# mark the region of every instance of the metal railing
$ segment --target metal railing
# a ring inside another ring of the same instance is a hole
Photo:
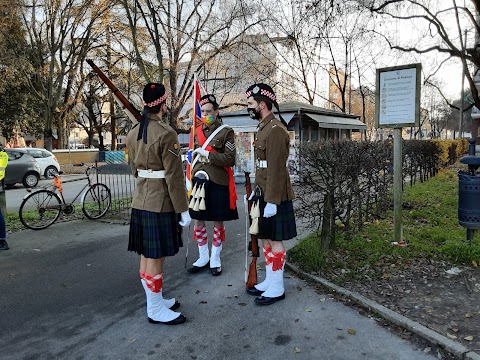
[[[126,163],[120,163],[116,160],[113,164],[108,162],[97,164],[97,174],[98,182],[105,184],[110,189],[112,198],[112,203],[108,214],[123,214],[128,216],[136,183],[135,178],[131,173],[131,167]]]

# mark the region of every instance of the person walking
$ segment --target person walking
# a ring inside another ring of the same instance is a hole
[[[0,192],[4,192],[4,183],[5,173],[8,162],[8,155],[5,151],[2,145],[0,143],[0,183],[1,189],[0,187]],[[0,205],[0,250],[8,250],[9,248],[8,244],[6,240],[6,225],[3,213]]]
[[[262,241],[262,246],[266,264],[266,277],[264,281],[250,288],[246,289],[249,294],[257,296],[254,302],[259,305],[271,305],[277,301],[285,299],[284,280],[284,267],[286,256],[286,252],[283,241],[294,238],[297,234],[292,200],[294,196],[287,167],[287,163],[289,152],[289,136],[285,126],[272,113],[273,104],[279,110],[275,94],[272,88],[267,84],[259,83],[250,86],[246,92],[248,111],[250,117],[259,121],[254,145],[256,157],[255,188],[250,199],[259,208],[258,229],[252,229]]]
[[[164,85],[157,83],[148,83],[143,89],[143,102],[144,108],[141,121],[127,135],[127,145],[132,172],[136,178],[136,187],[133,197],[129,236],[128,250],[140,254],[140,277],[146,295],[148,322],[174,325],[186,322],[185,315],[175,311],[180,305],[176,300],[163,298],[163,267],[165,258],[177,254],[182,243],[180,226],[188,226],[191,220],[189,213],[178,137],[175,131],[161,119],[167,110],[166,103],[167,96]]]
[[[220,254],[226,238],[225,233],[224,221],[237,220],[239,215],[236,206],[237,198],[232,168],[235,164],[236,156],[236,150],[233,130],[229,127],[221,124],[221,119],[219,115],[219,106],[213,93],[200,98],[202,118],[202,125],[196,128],[196,148],[192,153],[197,156],[192,162],[193,188],[189,205],[191,218],[195,219],[194,232],[194,239],[198,243],[199,257],[187,271],[193,275],[209,265],[211,272],[214,276],[220,275],[222,271]],[[211,250],[211,255],[209,254],[207,234],[206,221],[213,221],[213,236]]]

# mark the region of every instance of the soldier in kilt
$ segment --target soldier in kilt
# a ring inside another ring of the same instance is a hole
[[[214,276],[220,275],[222,271],[220,255],[225,237],[224,221],[237,220],[238,216],[236,205],[237,198],[232,168],[235,164],[236,153],[233,129],[222,124],[218,112],[219,106],[214,95],[209,94],[201,97],[200,101],[202,117],[202,125],[196,128],[195,140],[196,150],[192,153],[198,156],[192,161],[193,188],[189,206],[191,218],[195,219],[194,238],[197,242],[199,253],[199,257],[187,271],[192,274],[196,273],[205,268],[209,265],[211,272]],[[209,255],[206,221],[213,221],[214,229],[211,250],[211,255]]]
[[[269,85],[259,83],[249,87],[246,92],[248,111],[251,118],[259,121],[254,145],[256,157],[255,189],[252,193],[251,200],[259,205],[260,215],[258,219],[258,238],[262,240],[262,244],[266,265],[266,277],[264,281],[251,288],[247,288],[248,293],[256,296],[255,303],[259,305],[269,305],[285,298],[284,283],[283,275],[286,253],[283,241],[291,239],[297,235],[295,219],[292,201],[294,196],[287,167],[287,161],[289,153],[289,136],[284,123],[276,119],[272,111],[273,104],[278,109],[275,93]]]
[[[174,299],[164,299],[162,294],[163,290],[163,266],[166,257],[177,254],[182,243],[181,236],[181,226],[188,226],[191,220],[189,214],[178,137],[176,133],[162,118],[167,110],[165,87],[157,83],[148,83],[143,90],[144,109],[141,121],[127,134],[127,144],[132,172],[136,178],[136,188],[133,196],[128,249],[140,255],[140,277],[146,295],[148,322],[174,325],[183,323],[187,319],[180,313],[174,311],[181,305]]]

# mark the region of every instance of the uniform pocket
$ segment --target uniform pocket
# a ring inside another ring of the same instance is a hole
[[[222,148],[223,147],[223,143],[218,139],[212,139],[209,145],[215,149],[218,150]]]
[[[266,147],[266,140],[256,140],[254,146],[254,147],[256,150],[260,150],[265,151]]]

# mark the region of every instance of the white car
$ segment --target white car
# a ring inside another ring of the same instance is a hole
[[[53,178],[53,174],[60,171],[60,165],[55,155],[48,151],[44,149],[38,148],[30,148],[26,147],[21,149],[25,151],[30,155],[35,158],[40,168],[41,173],[44,177],[49,179]]]

